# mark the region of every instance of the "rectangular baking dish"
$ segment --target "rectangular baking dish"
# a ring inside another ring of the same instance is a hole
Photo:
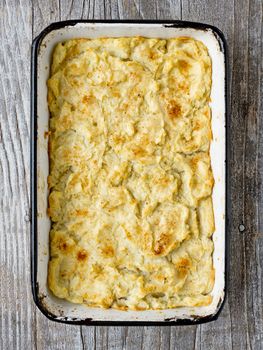
[[[32,208],[31,245],[31,272],[33,296],[37,306],[48,318],[55,321],[73,324],[83,324],[92,325],[96,324],[145,325],[174,325],[195,324],[215,320],[222,308],[225,297],[225,263],[227,220],[227,168],[226,164],[227,156],[227,139],[226,135],[227,125],[227,62],[226,43],[223,35],[217,28],[204,24],[180,21],[102,21],[75,20],[53,23],[42,31],[38,37],[34,39],[32,47],[31,96],[31,204]],[[49,172],[48,151],[46,134],[49,123],[49,114],[47,102],[47,89],[46,82],[49,76],[52,52],[56,43],[69,39],[83,37],[91,38],[100,37],[124,37],[126,36],[139,36],[165,38],[181,36],[190,36],[202,41],[207,46],[212,62],[212,81],[211,102],[213,139],[211,145],[211,160],[215,181],[213,192],[213,200],[216,230],[213,236],[214,246],[213,261],[215,269],[215,284],[212,292],[213,300],[212,305],[200,307],[187,307],[164,310],[134,311],[124,311],[109,309],[90,308],[86,306],[73,304],[52,295],[47,286],[47,269],[49,257],[49,240],[50,220],[47,214],[47,200],[48,196],[47,177]]]

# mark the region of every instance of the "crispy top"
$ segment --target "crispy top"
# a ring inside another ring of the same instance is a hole
[[[59,43],[54,50],[51,74],[48,83],[48,103],[51,114],[49,136],[50,174],[48,180],[50,190],[48,211],[52,222],[50,237],[49,287],[55,295],[73,302],[108,308],[142,310],[207,305],[212,299],[210,294],[214,281],[214,271],[212,262],[214,221],[211,196],[213,185],[209,148],[212,135],[209,103],[211,84],[211,61],[206,48],[201,42],[189,37],[180,37],[166,40],[132,37],[123,38],[77,39]]]

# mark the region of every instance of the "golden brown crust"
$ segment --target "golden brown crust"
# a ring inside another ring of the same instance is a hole
[[[50,78],[48,82],[48,103],[51,114],[50,129],[46,135],[49,139],[50,173],[47,183],[50,189],[48,213],[52,221],[50,236],[50,254],[48,285],[55,295],[73,302],[107,308],[140,310],[209,305],[212,299],[210,294],[214,281],[214,271],[212,263],[214,220],[211,196],[214,181],[211,169],[209,150],[212,135],[209,103],[211,84],[211,63],[206,47],[200,42],[188,37],[166,39],[124,38],[77,39],[58,44],[54,52]]]

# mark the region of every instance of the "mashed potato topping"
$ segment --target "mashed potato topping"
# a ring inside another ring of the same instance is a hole
[[[209,149],[212,136],[209,104],[211,84],[211,61],[206,48],[201,42],[189,37],[179,37],[166,40],[132,37],[121,38],[77,39],[59,43],[54,50],[51,74],[48,83],[48,103],[51,114],[49,143],[50,173],[48,180],[50,190],[48,211],[52,222],[50,237],[50,256],[48,280],[49,287],[56,296],[74,302],[98,307],[136,310],[173,308],[183,306],[198,306],[210,304],[212,299],[210,294],[214,281],[214,271],[212,262],[214,221],[211,195],[214,181],[211,169]]]

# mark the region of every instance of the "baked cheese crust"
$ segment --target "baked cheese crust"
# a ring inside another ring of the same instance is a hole
[[[211,195],[214,181],[211,169],[209,149],[212,137],[211,126],[211,114],[209,104],[211,85],[211,62],[207,49],[201,42],[189,37],[179,37],[166,40],[132,37],[121,38],[77,39],[59,43],[54,51],[50,78],[48,82],[48,102],[51,115],[49,137],[50,172],[48,180],[50,190],[48,211],[52,222],[50,237],[50,254],[48,284],[51,290],[57,297],[66,299],[74,303],[83,303],[89,306],[127,310],[163,309],[187,306],[206,306],[212,301],[211,292],[214,282],[214,272],[212,260],[213,244],[211,237],[214,230],[214,219]]]

